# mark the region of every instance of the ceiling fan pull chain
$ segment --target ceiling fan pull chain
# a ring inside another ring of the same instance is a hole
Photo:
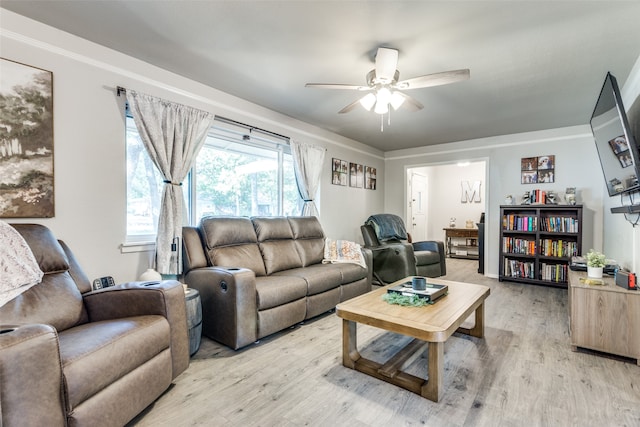
[[[381,123],[381,132],[385,131],[384,130],[384,116],[382,115],[380,115]]]

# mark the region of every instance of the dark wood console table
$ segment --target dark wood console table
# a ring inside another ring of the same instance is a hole
[[[479,255],[478,246],[478,228],[453,228],[444,228],[445,234],[447,256],[451,258],[478,259]]]

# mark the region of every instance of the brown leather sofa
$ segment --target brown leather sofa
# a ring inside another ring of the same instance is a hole
[[[69,248],[61,241],[57,241],[49,229],[41,225],[29,224],[13,224],[14,228],[25,238],[44,274],[42,281],[0,308],[0,426],[122,426],[132,419],[166,390],[174,378],[189,366],[189,348],[183,287],[176,281],[150,282],[134,282],[94,291]]]
[[[203,217],[198,227],[183,227],[183,247],[184,281],[200,293],[203,311],[203,334],[234,349],[238,349],[276,332],[333,309],[338,303],[371,290],[371,252],[364,249],[367,269],[353,263],[323,264],[325,236],[318,219],[314,217],[215,217]]]

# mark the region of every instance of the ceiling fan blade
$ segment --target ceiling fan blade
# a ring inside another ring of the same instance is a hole
[[[412,97],[401,92],[398,91],[394,93],[396,93],[403,97],[404,101],[401,106],[408,110],[412,112],[418,111],[424,108],[424,106],[418,101]]]
[[[448,84],[470,79],[470,69],[462,69],[460,70],[455,70],[437,73],[421,76],[398,82],[394,86],[399,89],[413,89],[429,87]]]
[[[345,84],[336,84],[314,83],[308,83],[304,85],[307,87],[315,88],[330,89],[354,90],[369,90],[370,88],[366,86],[353,85]]]
[[[387,48],[378,48],[378,50],[375,59],[375,75],[377,79],[384,80],[391,82],[393,79],[396,71],[398,59],[398,50]]]
[[[341,110],[340,109],[339,114],[344,114],[349,112],[356,108],[360,103],[360,99],[359,99],[355,101],[346,106]]]

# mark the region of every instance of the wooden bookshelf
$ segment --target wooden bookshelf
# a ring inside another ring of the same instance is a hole
[[[581,255],[582,237],[582,205],[502,205],[500,209],[501,220],[499,268],[499,279],[530,284],[537,284],[567,288],[570,259],[574,255]]]

